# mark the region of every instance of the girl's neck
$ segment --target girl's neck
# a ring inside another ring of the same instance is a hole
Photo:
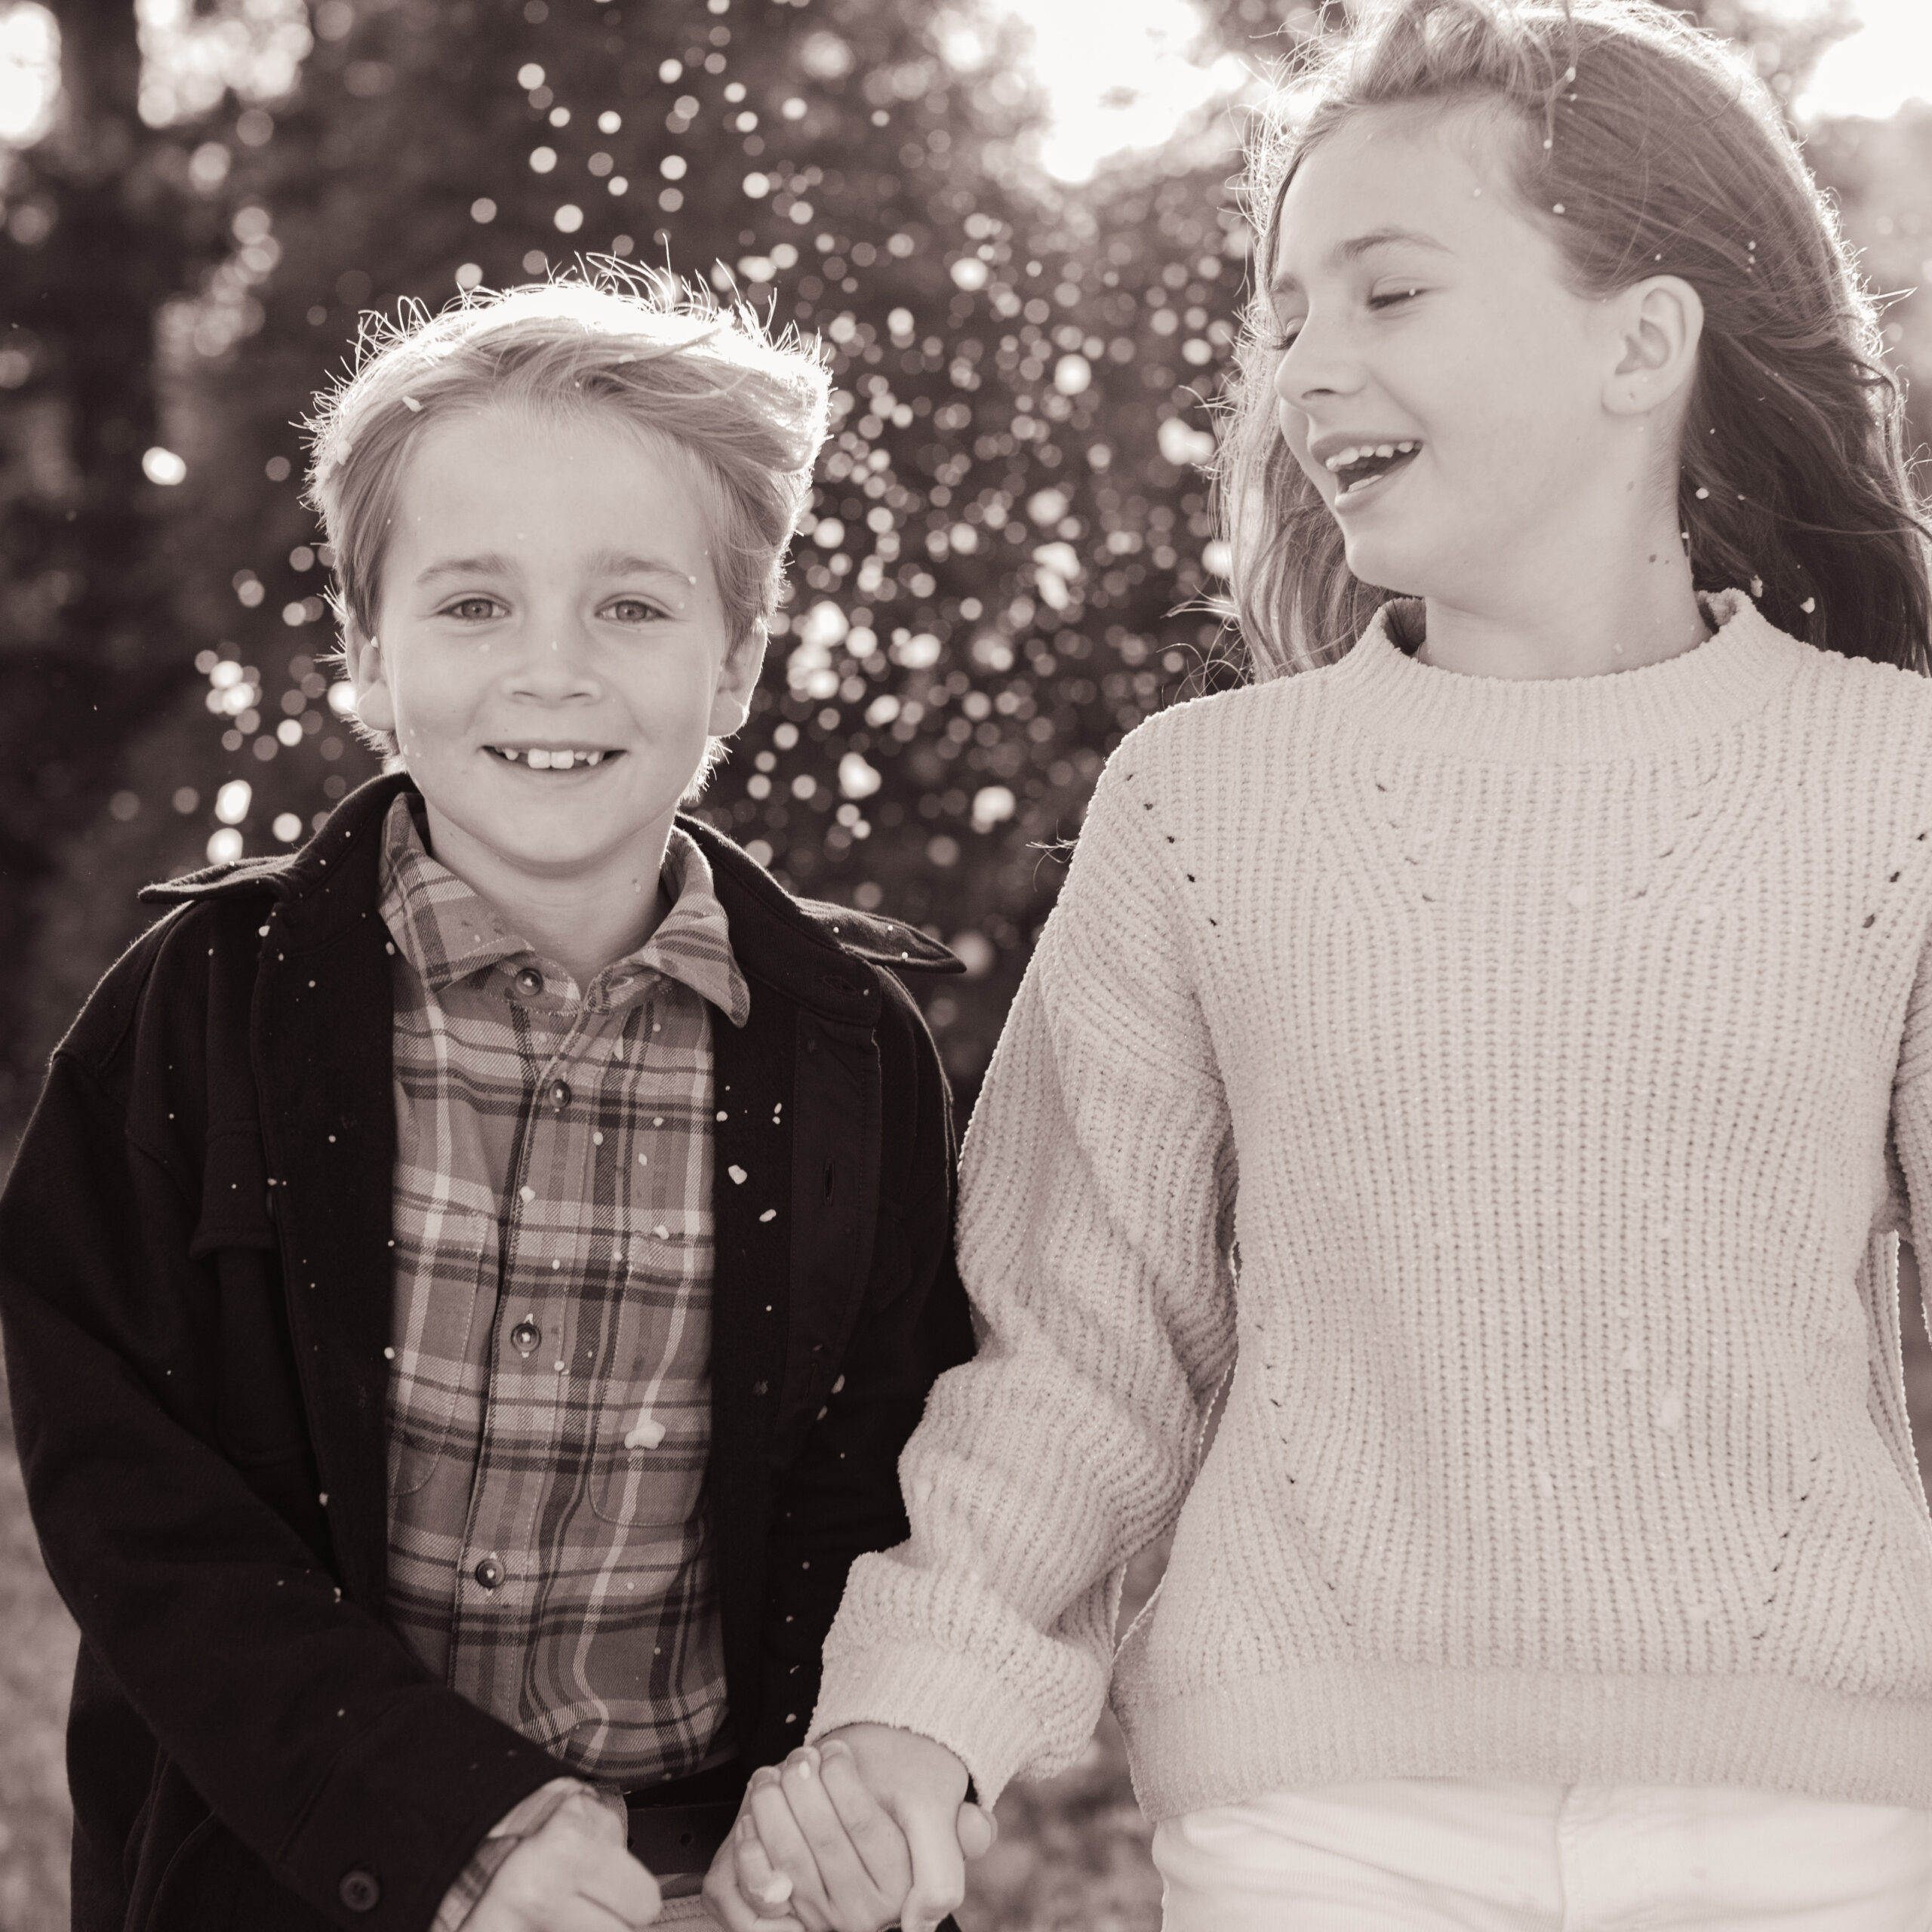
[[[1689,563],[1673,536],[1667,548],[1646,552],[1633,568],[1626,560],[1581,574],[1553,576],[1548,580],[1471,608],[1470,602],[1424,598],[1426,630],[1417,661],[1471,675],[1523,680],[1580,678],[1635,669],[1682,654],[1701,644],[1712,634],[1694,589]]]

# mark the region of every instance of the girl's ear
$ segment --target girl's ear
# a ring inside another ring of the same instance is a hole
[[[352,618],[344,623],[343,635],[345,662],[355,693],[357,714],[362,723],[371,729],[393,734],[395,728],[394,703],[378,639],[365,635]]]
[[[1613,414],[1626,417],[1646,415],[1684,393],[1694,378],[1704,320],[1703,304],[1694,287],[1679,277],[1660,275],[1634,285],[1614,300],[1618,360],[1604,388],[1604,407]]]
[[[750,700],[761,669],[767,645],[767,629],[763,621],[751,624],[744,635],[728,649],[721,663],[714,691],[708,726],[709,734],[715,737],[729,737],[743,727],[749,715]]]

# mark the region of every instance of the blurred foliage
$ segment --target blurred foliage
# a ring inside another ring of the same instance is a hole
[[[34,961],[2,1041],[17,1114],[46,1048],[103,964],[141,923],[133,887],[217,853],[288,844],[371,766],[331,704],[326,556],[300,497],[299,418],[315,386],[349,358],[361,313],[546,275],[583,255],[666,262],[826,340],[837,374],[835,419],[758,706],[703,808],[802,892],[900,912],[956,943],[971,972],[928,998],[953,1073],[971,1096],[1104,755],[1149,710],[1238,675],[1209,598],[1215,569],[1199,463],[1241,301],[1248,237],[1232,208],[1239,115],[1222,112],[1075,190],[1047,179],[1034,158],[1041,105],[1002,14],[972,0],[143,0],[144,64],[125,0],[61,0],[69,96],[54,134],[5,165],[0,359],[0,899],[17,955]],[[1266,0],[1208,0],[1205,32],[1263,73],[1342,11]],[[1726,0],[1706,14],[1746,40],[1787,98],[1841,8],[1807,24]],[[1884,159],[1844,140],[1830,150],[1857,212],[1895,192]],[[185,460],[185,481],[147,481],[140,459],[153,446]]]

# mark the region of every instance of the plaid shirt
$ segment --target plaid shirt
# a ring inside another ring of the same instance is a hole
[[[488,904],[427,854],[407,797],[396,799],[386,821],[381,914],[394,940],[396,1263],[388,1409],[389,1611],[405,1642],[435,1674],[607,1789],[678,1777],[721,1760],[726,1685],[702,1496],[709,1450],[712,1087],[710,1005],[742,1026],[749,999],[703,854],[674,829],[664,878],[673,907],[648,943],[582,988],[509,930]],[[511,1847],[492,1840],[491,1869]]]

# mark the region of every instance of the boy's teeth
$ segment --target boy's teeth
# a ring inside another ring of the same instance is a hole
[[[498,746],[499,754],[511,763],[525,758],[531,769],[568,771],[577,762],[593,767],[598,765],[607,753],[602,749],[549,749],[534,746],[525,749]]]

